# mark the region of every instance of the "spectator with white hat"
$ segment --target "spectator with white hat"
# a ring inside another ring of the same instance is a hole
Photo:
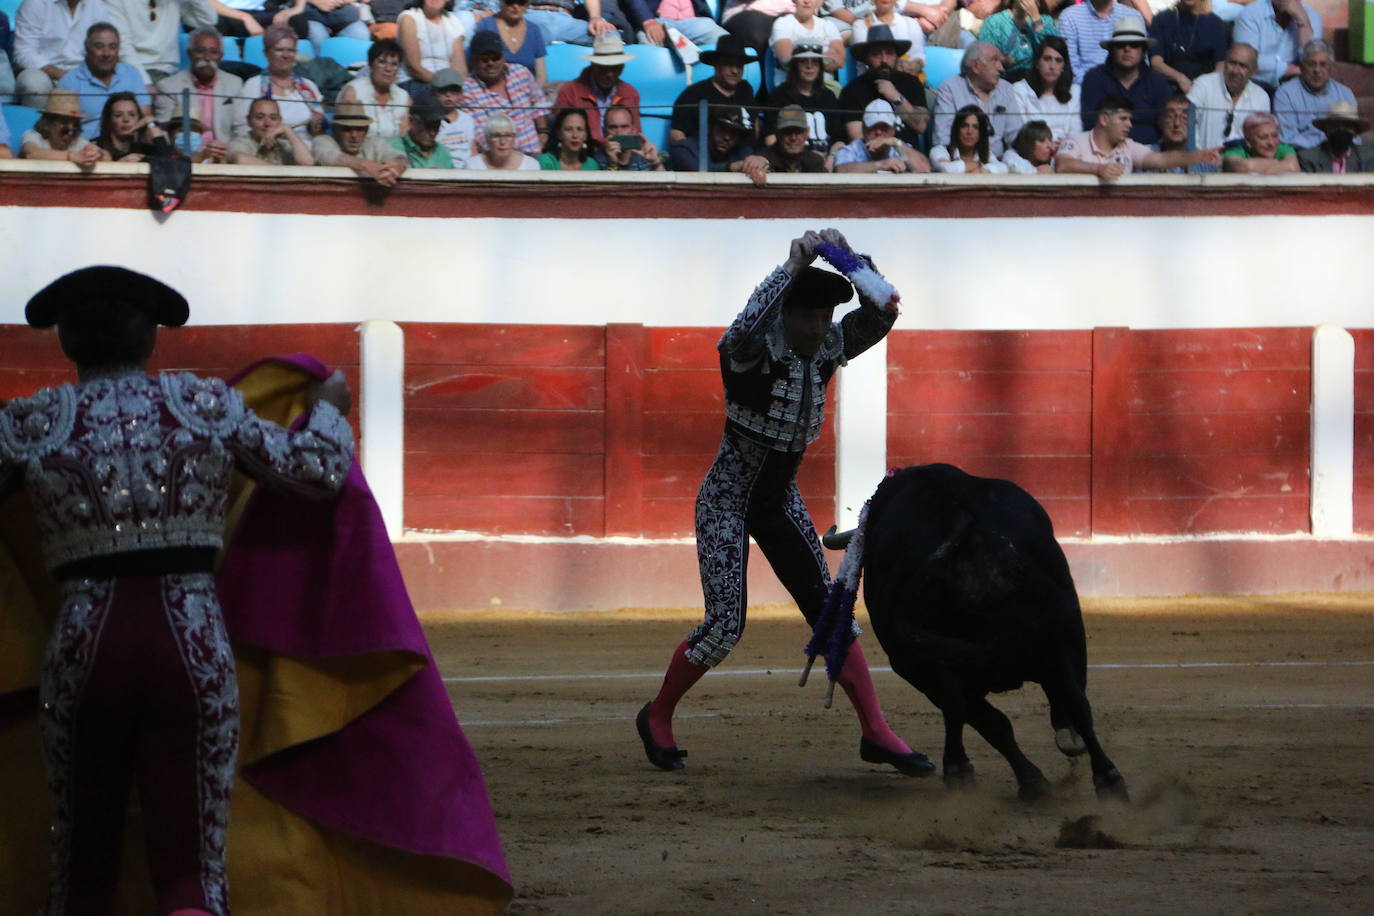
[[[837,173],[930,172],[931,166],[927,158],[913,147],[898,138],[896,128],[898,117],[891,103],[884,99],[874,99],[864,110],[862,121],[863,136],[838,150],[834,158],[834,169]]]
[[[1369,130],[1370,122],[1360,117],[1355,102],[1337,101],[1331,104],[1326,115],[1313,121],[1313,125],[1325,135],[1326,139],[1318,146],[1298,152],[1299,166],[1303,172],[1336,173],[1374,172],[1374,148],[1367,144],[1357,145],[1355,141],[1358,135]]]
[[[592,142],[600,144],[604,136],[603,124],[605,112],[616,104],[632,111],[636,131],[640,130],[640,94],[635,87],[621,78],[625,64],[634,59],[634,55],[626,53],[624,41],[616,31],[596,36],[592,55],[582,55],[589,63],[575,79],[563,83],[558,92],[553,107],[556,111],[569,108],[579,108],[586,113]]]

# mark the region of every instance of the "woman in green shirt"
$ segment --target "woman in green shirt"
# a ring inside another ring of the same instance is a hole
[[[1222,160],[1223,171],[1267,175],[1298,172],[1300,168],[1295,148],[1279,141],[1279,126],[1276,116],[1266,112],[1255,112],[1247,116],[1242,125],[1244,144],[1224,151]]]
[[[586,112],[579,108],[569,108],[559,111],[555,116],[544,150],[537,158],[541,170],[599,170],[600,166],[589,153],[589,132]]]
[[[1011,0],[1007,7],[984,20],[978,33],[979,40],[995,46],[1002,53],[1005,70],[1002,78],[1011,83],[1023,78],[1029,70],[1034,52],[1046,36],[1060,35],[1047,5],[1038,0]]]

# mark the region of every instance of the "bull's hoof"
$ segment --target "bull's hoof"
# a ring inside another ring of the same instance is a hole
[[[1086,752],[1086,746],[1081,736],[1072,728],[1066,727],[1055,730],[1055,742],[1058,749],[1063,755],[1070,757],[1078,756]]]
[[[943,781],[947,789],[958,791],[972,789],[976,784],[976,776],[974,766],[970,763],[965,761],[961,763],[946,763],[944,768]]]
[[[924,754],[914,751],[905,754],[889,750],[866,739],[861,739],[860,748],[860,756],[865,762],[891,765],[904,775],[920,777],[928,776],[935,771],[936,767]]]
[[[1018,784],[1018,799],[1023,802],[1035,802],[1050,797],[1053,791],[1050,784],[1043,774],[1037,773]]]
[[[1114,768],[1103,774],[1094,774],[1094,785],[1099,799],[1128,803],[1130,800],[1128,790],[1125,782],[1119,771]]]
[[[667,771],[682,770],[686,766],[683,760],[687,755],[687,751],[679,750],[676,746],[666,747],[659,745],[653,740],[648,723],[648,715],[650,704],[646,704],[637,715],[636,726],[649,762],[658,768]]]

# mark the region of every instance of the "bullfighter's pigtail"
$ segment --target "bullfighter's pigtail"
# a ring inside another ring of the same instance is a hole
[[[835,580],[831,585],[812,636],[805,649],[807,661],[798,685],[804,687],[816,657],[824,652],[827,675],[829,680],[824,706],[830,709],[833,699],[834,686],[845,663],[850,645],[855,640],[854,623],[854,611],[863,562],[864,536],[870,503],[866,502],[861,510],[857,526],[848,543]]]
[[[876,269],[868,257],[839,246],[822,242],[815,245],[815,251],[851,282],[863,297],[876,304],[893,312],[898,310],[900,294]]]

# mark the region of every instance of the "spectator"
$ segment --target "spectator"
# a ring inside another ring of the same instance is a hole
[[[263,35],[269,26],[287,26],[297,38],[306,38],[308,34],[307,0],[292,0],[288,4],[280,5],[274,0],[209,0],[217,15],[216,29],[225,36],[238,38]]]
[[[1014,174],[1049,174],[1055,171],[1054,163],[1058,145],[1051,128],[1045,121],[1033,120],[1023,124],[1011,146],[1005,153],[1002,160],[1008,172]]]
[[[284,121],[278,101],[272,98],[257,98],[250,102],[247,118],[248,133],[231,139],[228,148],[228,162],[235,164],[268,165],[314,165],[314,159],[301,134]]]
[[[503,57],[500,36],[491,32],[481,32],[474,36],[469,49],[471,72],[463,85],[463,94],[478,131],[479,149],[484,141],[486,118],[497,112],[503,112],[514,121],[516,132],[516,146],[523,152],[537,154],[542,150],[543,139],[547,136],[545,96],[530,71],[518,64],[507,63]]]
[[[131,92],[136,94],[139,104],[151,111],[151,104],[143,76],[137,68],[120,60],[121,40],[118,31],[108,21],[89,26],[85,39],[85,57],[83,63],[73,70],[66,73],[58,82],[58,87],[71,90],[77,94],[86,118],[83,128],[83,136],[93,140],[99,131],[99,120],[105,101],[109,96],[119,92]]]
[[[24,0],[17,10],[13,46],[13,64],[17,74],[16,87],[19,103],[31,107],[40,107],[58,81],[81,64],[85,56],[82,38],[93,24],[109,20],[104,0]]]
[[[1279,120],[1281,139],[1299,150],[1319,145],[1326,138],[1313,124],[1314,119],[1327,111],[1333,102],[1342,101],[1355,104],[1354,93],[1346,86],[1330,77],[1335,54],[1326,42],[1315,39],[1304,46],[1299,61],[1300,76],[1280,85],[1274,96],[1273,109]]]
[[[946,80],[936,94],[934,131],[937,139],[952,136],[955,111],[973,104],[988,114],[993,132],[990,142],[992,156],[1001,156],[1006,141],[1013,137],[1025,119],[1010,84],[1001,78],[1003,67],[1001,53],[992,45],[976,41],[963,54],[960,77]]]
[[[1011,6],[984,19],[978,34],[979,40],[992,45],[1002,54],[1004,67],[1003,79],[1013,83],[1023,79],[1028,75],[1036,51],[1048,37],[1060,37],[1046,0],[1011,0]]]
[[[930,159],[933,171],[952,173],[974,173],[981,172],[1006,174],[1008,168],[990,153],[990,137],[992,129],[987,115],[978,105],[967,105],[956,112],[951,125],[948,144],[938,144],[932,148]]]
[[[1215,149],[1163,152],[1155,150],[1131,138],[1133,102],[1125,96],[1111,95],[1102,99],[1098,105],[1097,122],[1093,129],[1069,137],[1061,142],[1056,157],[1056,171],[1062,173],[1095,175],[1106,185],[1134,170],[1165,170],[1188,166],[1200,162],[1219,166],[1219,151]]]
[[[180,69],[180,53],[179,36],[182,30],[216,26],[217,15],[210,0],[164,0],[160,9],[150,0],[105,0],[110,22],[121,36],[121,60],[139,69],[150,85]]]
[[[228,149],[227,142],[215,138],[207,125],[194,115],[187,119],[183,118],[182,110],[179,104],[166,112],[165,118],[158,123],[166,134],[169,145],[180,153],[188,155],[193,163],[209,162],[214,163],[227,163]],[[183,145],[181,134],[189,121],[189,143]]]
[[[767,161],[769,171],[776,173],[825,173],[830,171],[827,157],[810,146],[809,137],[811,120],[807,112],[800,106],[790,105],[785,107],[777,114],[775,130],[776,142],[770,146],[763,147],[762,155]]]
[[[932,169],[925,156],[899,138],[896,128],[898,117],[891,103],[884,99],[874,99],[865,109],[862,121],[862,137],[858,138],[836,151],[833,162],[835,173],[880,172],[904,173],[909,172],[928,172]]]
[[[675,28],[688,40],[699,46],[714,45],[728,32],[715,21],[711,7],[702,0],[627,0],[624,11],[639,43],[663,46],[667,39],[667,28]]]
[[[794,0],[723,0],[724,7],[720,22],[740,48],[761,49],[768,47],[774,21],[780,16],[795,12]],[[717,40],[717,49],[724,39]]]
[[[235,128],[234,100],[243,94],[243,81],[238,77],[219,68],[223,55],[223,42],[219,33],[212,28],[200,28],[190,35],[187,51],[191,68],[163,78],[155,85],[159,93],[153,97],[154,115],[160,123],[170,119],[172,111],[180,108],[182,90],[190,90],[191,108],[205,129],[204,141],[214,148],[212,158],[222,159]]]
[[[843,119],[838,117],[839,101],[835,95],[824,83],[822,65],[823,50],[818,44],[797,43],[789,62],[787,80],[759,99],[760,108],[763,113],[762,134],[767,143],[775,136],[778,110],[788,106],[798,107],[804,111],[809,122],[808,139],[810,148],[825,156],[844,143],[846,135]]]
[[[916,78],[924,68],[926,39],[919,20],[903,14],[898,7],[898,0],[872,0],[871,8],[853,22],[850,39],[852,45],[867,43],[870,30],[877,25],[887,26],[895,39],[910,42],[909,49],[900,56],[894,68]],[[855,58],[858,73],[864,72],[866,64]]]
[[[402,12],[409,7],[409,0],[368,0],[372,20],[368,27],[371,36],[374,41],[386,38],[396,39],[398,34],[397,20]]]
[[[444,110],[444,120],[436,140],[448,149],[456,169],[467,168],[469,161],[476,152],[477,129],[473,116],[463,109],[463,76],[450,68],[446,68],[436,73],[431,83],[435,98]]]
[[[400,44],[393,39],[381,39],[370,45],[368,52],[368,73],[345,84],[337,96],[337,102],[356,101],[363,104],[365,113],[369,116],[370,136],[383,139],[402,135],[408,132],[407,113],[412,102],[409,92],[397,85],[403,54]],[[458,73],[450,68],[443,68],[451,73]],[[458,74],[461,87],[462,74]]]
[[[1149,35],[1154,41],[1149,59],[1151,67],[1187,94],[1192,87],[1193,81],[1202,75],[1214,72],[1225,56],[1228,44],[1228,33],[1225,23],[1210,11],[1210,0],[1177,0],[1177,6],[1158,12],[1150,26]]]
[[[695,137],[698,131],[698,102],[704,98],[714,110],[717,106],[729,111],[754,102],[754,88],[742,79],[745,66],[759,59],[734,33],[721,38],[715,49],[701,54],[701,61],[715,68],[712,76],[687,87],[675,100],[669,134],[671,158],[672,152],[671,145],[686,138]]]
[[[612,105],[622,105],[633,112],[636,130],[640,130],[639,114],[640,96],[635,87],[621,79],[625,64],[635,56],[625,53],[625,47],[619,33],[609,32],[597,37],[593,46],[593,54],[583,56],[589,62],[576,79],[562,83],[554,103],[554,109],[578,108],[586,112],[592,141],[598,144],[603,138],[602,121],[604,112]]]
[[[845,46],[838,29],[833,23],[816,15],[822,0],[794,0],[795,12],[778,17],[772,24],[769,43],[776,65],[775,79],[778,83],[786,78],[786,67],[796,42],[821,45],[824,50],[823,67],[827,73],[838,73],[845,65]]]
[[[307,35],[317,54],[321,54],[321,47],[329,37],[336,36],[365,41],[372,40],[368,27],[362,20],[359,4],[360,0],[307,0],[305,11],[307,22]]]
[[[588,46],[592,45],[596,36],[614,31],[629,31],[629,24],[622,14],[615,0],[540,0],[532,5],[526,16],[529,21],[541,30],[546,43],[563,42]],[[579,12],[585,15],[585,20],[573,15]]]
[[[1255,49],[1247,44],[1236,42],[1226,52],[1223,71],[1204,74],[1196,79],[1187,97],[1196,109],[1195,143],[1202,147],[1218,146],[1242,139],[1242,124],[1248,115],[1255,112],[1268,112],[1270,105],[1269,93],[1250,79],[1255,70],[1256,56]]]
[[[355,100],[337,102],[332,121],[333,134],[316,136],[311,147],[316,164],[322,166],[340,166],[352,169],[360,176],[372,179],[385,187],[393,187],[407,168],[407,158],[385,139],[370,134],[372,120],[368,115],[364,104]]]
[[[500,10],[496,15],[483,18],[475,30],[495,32],[501,38],[503,54],[507,62],[519,64],[530,71],[541,88],[547,85],[546,44],[541,30],[531,25],[525,16],[530,0],[501,0]]]
[[[1187,96],[1180,92],[1176,92],[1161,108],[1157,121],[1160,134],[1159,142],[1150,148],[1162,152],[1186,151],[1195,148],[1190,142],[1189,129],[1189,114],[1194,109]],[[1208,162],[1196,162],[1186,166],[1179,166],[1164,170],[1171,173],[1182,174],[1195,174],[1214,173],[1220,170]]]
[[[758,186],[766,181],[767,161],[754,151],[754,130],[747,110],[737,106],[729,108],[718,106],[711,109],[708,127],[706,170],[714,172],[740,172],[746,174]],[[698,171],[700,162],[697,137],[675,141],[669,151],[672,167],[679,171]]]
[[[412,93],[427,87],[436,71],[451,68],[466,76],[467,68],[464,53],[465,26],[461,18],[453,12],[454,0],[412,0],[411,7],[398,16],[398,42],[402,49],[408,81],[402,87]]]
[[[1132,128],[1132,139],[1147,146],[1158,141],[1157,116],[1165,101],[1173,95],[1174,89],[1168,80],[1144,66],[1145,51],[1151,41],[1137,21],[1119,21],[1111,38],[1102,42],[1103,47],[1109,51],[1106,63],[1096,67],[1083,78],[1081,91],[1082,127],[1092,129],[1097,119],[1098,105],[1103,98],[1110,95],[1121,95],[1131,100],[1134,110],[1139,116]]]
[[[587,112],[579,108],[567,108],[556,112],[551,127],[550,135],[543,152],[536,158],[542,170],[600,170],[600,166],[595,157],[591,155]]]
[[[496,113],[486,119],[483,141],[484,151],[471,157],[466,167],[470,170],[541,170],[538,161],[520,150],[516,145],[517,129],[515,122],[506,114]]]
[[[323,133],[325,128],[322,94],[318,86],[308,78],[296,74],[297,52],[297,39],[291,28],[283,25],[273,25],[264,32],[264,47],[268,63],[267,70],[244,81],[241,97],[235,101],[235,132],[240,134],[245,128],[249,111],[249,103],[255,98],[272,98],[278,103],[282,121],[304,139]]]
[[[1025,80],[1012,84],[1018,112],[1028,119],[1038,118],[1049,126],[1056,141],[1082,130],[1080,90],[1069,64],[1067,46],[1061,36],[1049,36],[1042,40],[1033,57],[1031,69]]]
[[[623,106],[614,105],[607,109],[604,118],[605,140],[603,150],[596,153],[598,163],[606,170],[627,171],[661,171],[666,168],[659,151],[655,145],[636,129],[632,111]]]
[[[844,134],[838,134],[834,139],[852,141],[865,136],[863,114],[872,102],[880,99],[888,102],[901,121],[895,137],[911,146],[918,145],[929,124],[929,114],[924,86],[917,78],[896,69],[898,59],[910,49],[910,42],[896,39],[889,26],[875,25],[868,30],[865,42],[852,44],[851,51],[856,61],[866,64],[867,69],[848,83],[840,93],[839,102],[842,115],[846,118]]]
[[[1369,122],[1359,117],[1357,107],[1354,102],[1334,101],[1324,116],[1315,119],[1312,124],[1324,134],[1325,139],[1320,145],[1298,152],[1299,166],[1304,173],[1338,173],[1374,172],[1374,150],[1371,146],[1355,144],[1355,137],[1369,130]]]
[[[1298,60],[1300,50],[1311,40],[1322,37],[1322,19],[1311,7],[1297,0],[1254,0],[1234,22],[1232,41],[1248,44],[1257,49],[1258,61],[1254,79],[1272,93],[1281,81],[1300,72]]]
[[[114,93],[106,101],[100,120],[100,131],[94,143],[113,161],[139,162],[158,155],[169,155],[173,153],[166,135],[150,116],[145,115],[133,93]]]
[[[1140,13],[1113,0],[1086,0],[1062,11],[1057,22],[1060,33],[1065,39],[1069,53],[1069,64],[1076,81],[1082,82],[1088,70],[1103,63],[1107,58],[1105,41],[1113,36],[1118,20],[1127,21],[1138,26],[1143,35],[1147,25]]]
[[[49,95],[42,113],[33,128],[25,132],[20,139],[19,150],[20,157],[34,160],[71,161],[87,172],[105,157],[101,150],[81,134],[83,112],[78,99],[71,90],[54,89]]]
[[[1298,153],[1292,146],[1280,141],[1280,132],[1278,119],[1268,112],[1254,112],[1247,116],[1243,125],[1244,143],[1226,150],[1223,154],[1222,171],[1266,175],[1300,172]]]
[[[409,129],[407,134],[386,140],[392,147],[404,155],[410,167],[449,169],[455,168],[454,162],[447,148],[437,142],[437,136],[445,121],[444,110],[434,98],[422,97],[413,101],[409,114]]]

